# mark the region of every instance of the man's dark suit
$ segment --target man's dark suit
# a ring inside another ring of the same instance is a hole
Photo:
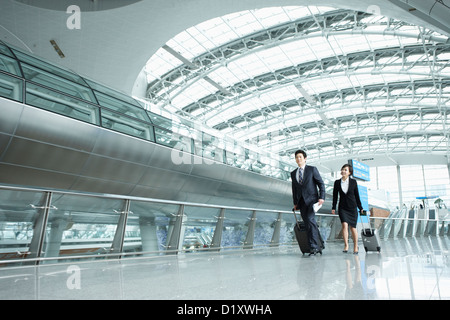
[[[317,202],[320,199],[325,200],[325,185],[316,167],[312,166],[306,165],[304,169],[302,182],[300,184],[297,180],[297,172],[298,168],[291,172],[292,188],[292,192],[294,205],[300,210],[302,218],[305,224],[311,249],[314,250],[320,250],[319,245],[319,231],[317,223],[315,219],[315,214],[313,208],[313,204]]]

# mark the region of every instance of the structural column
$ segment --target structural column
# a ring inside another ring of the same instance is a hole
[[[154,252],[159,251],[158,239],[157,238],[157,227],[155,221],[155,217],[151,216],[152,217],[140,216],[139,218],[140,238],[141,236],[142,250],[144,252]]]
[[[69,221],[67,220],[65,216],[61,216],[54,219],[51,219],[50,224],[50,232],[48,236],[48,240],[46,242],[45,257],[55,257],[59,256],[62,241],[63,233],[69,225]]]

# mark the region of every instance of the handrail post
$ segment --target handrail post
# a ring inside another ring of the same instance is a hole
[[[173,228],[168,242],[167,251],[175,250],[176,255],[177,254],[179,249],[180,243],[180,238],[183,220],[184,210],[184,206],[182,203],[179,207],[177,215],[175,216],[175,220]]]
[[[126,198],[123,209],[120,213],[120,215],[118,223],[111,247],[109,251],[109,253],[122,253],[123,249],[124,240],[127,221],[128,215],[130,211],[130,200]]]
[[[254,235],[256,220],[256,213],[255,209],[252,213],[252,215],[250,219],[247,233],[246,238],[244,242],[244,249],[249,248],[247,249],[252,249],[253,247]]]
[[[272,238],[270,244],[271,247],[274,247],[279,246],[280,238],[280,233],[282,217],[282,213],[279,212],[278,215],[277,219],[276,219],[273,233]]]
[[[44,204],[43,206],[35,207],[38,209],[38,213],[36,219],[34,223],[33,232],[33,237],[30,244],[29,249],[29,253],[26,257],[30,259],[40,258],[42,254],[43,250],[47,224],[48,223],[49,211],[51,207],[52,192],[45,192],[45,196],[43,200]],[[35,264],[37,265],[39,264],[39,260],[35,260]]]
[[[216,225],[214,233],[211,244],[211,248],[216,248],[218,252],[220,249],[222,237],[223,230],[224,220],[225,209],[223,207],[221,210],[220,208],[220,213],[217,219]]]

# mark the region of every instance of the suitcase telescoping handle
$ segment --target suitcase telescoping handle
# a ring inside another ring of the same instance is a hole
[[[292,211],[294,215],[296,221],[298,224],[298,220],[296,215],[295,210],[296,209],[292,208]]]
[[[360,216],[366,216],[368,217],[369,229],[370,227],[370,215],[368,215],[366,210],[362,209],[364,210],[360,211]],[[361,223],[364,229],[364,224],[363,219],[361,219]]]

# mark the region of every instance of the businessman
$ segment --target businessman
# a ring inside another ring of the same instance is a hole
[[[325,199],[325,186],[317,168],[313,166],[306,165],[306,160],[307,156],[305,151],[301,150],[297,150],[295,153],[295,158],[298,168],[291,172],[292,188],[293,201],[295,210],[300,210],[301,215],[305,225],[311,250],[310,255],[314,255],[321,252],[319,236],[319,231],[313,208],[314,203],[318,202],[321,206]]]

